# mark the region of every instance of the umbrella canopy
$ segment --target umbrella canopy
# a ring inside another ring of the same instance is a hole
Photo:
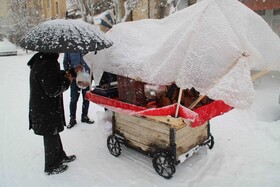
[[[37,51],[46,52],[62,53],[67,52],[95,51],[110,47],[113,43],[106,35],[95,26],[80,20],[68,20],[59,19],[55,20],[46,21],[31,29],[27,34],[21,41],[20,46],[26,49]]]
[[[141,81],[160,85],[174,82],[180,87],[184,89],[193,87],[203,95],[206,95],[215,100],[222,100],[229,105],[236,108],[244,108],[250,105],[254,96],[254,91],[250,74],[250,70],[254,68],[260,70],[265,69],[276,70],[280,70],[280,39],[269,27],[267,23],[258,15],[237,0],[205,0],[173,14],[161,20],[143,20],[118,24],[106,33],[115,42],[113,47],[102,51],[95,56],[89,54],[85,56],[85,60],[92,68],[95,78],[95,82],[99,81],[103,71],[105,71],[129,77]]]

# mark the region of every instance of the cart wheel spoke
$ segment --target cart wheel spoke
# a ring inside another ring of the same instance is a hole
[[[214,137],[210,134],[209,136],[210,140],[211,141],[207,144],[210,150],[214,147]]]
[[[159,174],[162,176],[164,176],[163,172],[164,174],[164,168],[162,166],[160,170],[159,169]]]
[[[163,158],[162,157],[163,161],[162,163],[165,167],[168,163],[166,162],[168,162],[167,159]]]
[[[107,139],[107,145],[109,152],[113,155],[117,157],[118,156],[121,154],[121,148],[120,143],[118,139],[115,135],[110,135]]]
[[[153,159],[153,166],[156,172],[161,176],[167,179],[170,179],[175,172],[175,166],[173,160],[163,153],[158,153],[157,155],[156,153]]]

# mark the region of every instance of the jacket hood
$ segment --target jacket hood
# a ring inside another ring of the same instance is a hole
[[[48,59],[49,60],[57,60],[59,56],[59,54],[57,53],[46,53],[40,52],[36,53],[28,62],[27,65],[30,66],[30,69],[35,62],[40,62],[40,61]]]

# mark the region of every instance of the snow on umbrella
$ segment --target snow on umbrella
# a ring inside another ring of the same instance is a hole
[[[54,20],[46,21],[31,29],[27,34],[21,41],[20,46],[26,49],[35,51],[61,53],[65,52],[96,51],[112,46],[113,42],[101,31],[95,26],[80,20],[68,20],[58,19]]]
[[[236,108],[244,108],[250,105],[254,96],[254,91],[251,79],[250,70],[254,68],[260,70],[266,69],[275,70],[280,70],[280,41],[278,36],[273,32],[262,18],[244,5],[236,0],[205,0],[180,11],[175,13],[161,20],[150,19],[118,24],[106,33],[115,42],[113,47],[102,51],[93,57],[91,53],[85,56],[85,59],[92,68],[96,83],[100,80],[103,71],[109,72],[125,76],[148,83],[162,85],[174,82],[182,89],[193,87],[203,95],[206,95],[215,100],[222,100],[229,105]]]

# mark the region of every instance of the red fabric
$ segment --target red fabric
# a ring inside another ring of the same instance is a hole
[[[175,116],[175,115],[177,104],[169,105],[164,107],[158,108],[147,108],[127,103],[120,101],[116,99],[113,99],[102,96],[90,92],[86,92],[86,99],[91,101],[104,107],[116,112],[119,112],[128,114],[132,115],[149,116]],[[180,104],[178,116],[182,117],[193,122],[197,116],[197,114],[191,110],[181,105]]]
[[[146,109],[147,108],[143,107],[127,103],[119,101],[120,100],[113,99],[106,97],[102,96],[92,93],[90,92],[91,91],[87,92],[85,97],[86,99],[91,101],[97,104],[100,104],[104,106],[104,105],[109,106],[113,106],[117,108],[120,108],[125,110],[134,111],[142,111]]]
[[[205,105],[194,110],[198,115],[198,116],[194,122],[192,123],[192,127],[196,127],[201,125],[207,121],[208,121],[213,118],[217,116],[221,115],[233,109],[234,108],[226,104],[222,101],[221,100],[217,100],[207,105]]]
[[[135,113],[138,115],[153,116],[175,116],[177,104],[174,104],[159,108],[155,108],[149,109],[139,112]],[[197,114],[189,109],[181,105],[180,104],[179,109],[178,116],[186,119],[193,122],[197,116]]]
[[[95,94],[90,91],[86,93],[86,99],[91,101],[104,107],[116,112],[125,113],[130,115],[151,116],[175,116],[177,104],[169,105],[164,107],[158,108],[147,108],[127,103],[117,100],[118,99],[113,99]],[[178,116],[186,119],[193,122],[191,127],[196,127],[201,125],[213,118],[217,116],[221,115],[231,110],[233,108],[220,100],[216,100],[209,104],[198,108],[193,111],[181,105],[180,104]]]

